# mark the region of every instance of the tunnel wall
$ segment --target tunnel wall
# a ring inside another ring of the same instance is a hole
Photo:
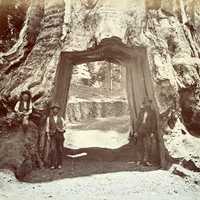
[[[126,66],[127,70],[127,91],[128,99],[133,120],[136,119],[143,101],[146,96],[153,100],[154,100],[154,96],[153,91],[151,80],[151,73],[149,69],[148,58],[146,48],[139,48],[135,47],[133,52],[132,53],[132,58],[126,61],[125,61],[124,65]],[[133,53],[137,50],[138,54],[137,56]]]

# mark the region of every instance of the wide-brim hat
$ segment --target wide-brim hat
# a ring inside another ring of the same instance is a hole
[[[61,109],[60,105],[56,103],[53,103],[50,107],[50,109],[56,108]]]
[[[31,92],[29,90],[25,90],[21,92],[21,96],[22,95],[26,94],[31,97]]]

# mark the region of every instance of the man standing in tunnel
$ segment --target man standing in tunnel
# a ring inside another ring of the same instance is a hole
[[[62,167],[63,151],[64,136],[65,128],[65,122],[63,118],[59,115],[60,107],[58,104],[53,104],[51,107],[51,112],[46,122],[46,131],[48,139],[50,143],[50,147],[49,160],[51,169],[59,168],[60,169]]]
[[[137,165],[140,165],[141,163],[147,166],[149,166],[151,165],[150,161],[150,157],[152,152],[152,141],[157,131],[157,125],[156,114],[155,110],[152,106],[152,100],[148,99],[150,98],[145,98],[141,108],[136,122],[135,129],[134,137],[138,138],[137,139],[137,158],[138,160]]]

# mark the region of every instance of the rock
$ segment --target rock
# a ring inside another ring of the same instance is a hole
[[[170,168],[170,172],[183,178],[184,178],[184,180],[188,183],[194,183],[198,185],[199,185],[200,181],[200,179],[199,172],[195,172],[185,168],[184,167],[180,165],[175,164]]]
[[[192,159],[186,160],[184,159],[181,163],[183,167],[192,171],[196,172],[200,172],[200,168],[196,166],[195,162],[191,160]]]
[[[24,160],[20,167],[17,169],[16,173],[16,177],[20,180],[21,180],[27,175],[32,172],[33,168],[32,164],[33,165],[31,160]]]
[[[187,177],[187,175],[181,171],[176,168],[175,167],[172,173],[179,176],[183,178]]]

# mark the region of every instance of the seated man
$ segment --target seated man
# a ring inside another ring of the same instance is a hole
[[[152,101],[149,99],[145,98],[145,99],[141,108],[136,122],[136,126],[134,136],[135,137],[137,138],[137,156],[138,160],[137,164],[139,165],[142,161],[143,164],[148,166],[152,164],[149,161],[151,155],[152,149],[152,139],[157,131],[157,126],[156,113],[154,109],[152,107]]]
[[[59,168],[60,169],[62,167],[63,151],[64,136],[65,128],[65,124],[64,120],[59,114],[60,106],[57,104],[53,104],[51,107],[51,111],[49,117],[47,118],[46,125],[46,129],[47,137],[49,141],[50,145],[49,162],[51,169]]]
[[[21,92],[20,98],[18,102],[16,104],[14,109],[18,117],[21,118],[22,122],[22,127],[24,132],[26,132],[27,128],[28,128],[29,120],[29,116],[32,112],[33,107],[32,102],[31,94],[30,91],[26,90],[26,91]]]

